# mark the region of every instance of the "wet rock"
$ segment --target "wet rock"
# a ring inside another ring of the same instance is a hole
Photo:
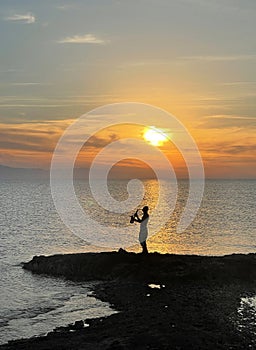
[[[256,254],[215,257],[185,256],[151,253],[146,257],[140,254],[111,252],[107,253],[73,254],[35,257],[29,262],[24,264],[24,268],[35,273],[40,273],[82,281],[101,280],[94,287],[95,296],[103,301],[109,302],[119,312],[108,317],[89,320],[85,320],[89,327],[84,327],[84,322],[80,321],[68,326],[65,331],[62,327],[44,337],[19,341],[0,346],[0,350],[46,350],[50,349],[77,350],[84,349],[88,350],[125,349],[152,349],[210,350],[243,349],[256,348],[255,338],[244,328],[238,331],[236,315],[241,296],[256,294]],[[161,288],[150,288],[148,284],[155,286],[161,286]]]

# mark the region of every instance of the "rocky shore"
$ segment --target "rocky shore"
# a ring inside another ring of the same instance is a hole
[[[256,349],[256,339],[254,326],[248,323],[248,327],[238,328],[239,319],[237,311],[240,304],[241,297],[256,295],[256,254],[215,257],[188,256],[152,253],[147,255],[122,252],[73,254],[35,257],[29,262],[24,264],[23,268],[34,273],[61,277],[78,281],[101,281],[94,289],[94,295],[101,300],[109,302],[119,312],[108,317],[81,321],[67,327],[60,327],[51,332],[47,336],[9,342],[8,344],[0,346],[0,350],[25,349],[141,349]]]

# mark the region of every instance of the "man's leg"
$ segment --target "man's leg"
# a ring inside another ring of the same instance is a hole
[[[143,249],[142,253],[148,253],[146,242],[146,241],[142,242],[141,243],[142,249]]]

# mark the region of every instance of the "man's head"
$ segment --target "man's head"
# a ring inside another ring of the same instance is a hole
[[[148,206],[144,206],[142,210],[143,210],[144,213],[147,213],[149,209]]]

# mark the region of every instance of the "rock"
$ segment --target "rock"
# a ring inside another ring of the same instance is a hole
[[[192,256],[150,253],[145,256],[142,254],[128,253],[120,248],[119,252],[89,253],[72,254],[48,256],[36,256],[29,263],[24,263],[23,268],[37,274],[46,274],[54,276],[61,276],[68,279],[84,281],[97,280],[103,281],[116,279],[140,281],[157,284],[166,284],[167,281],[197,281],[203,283],[224,283],[236,281],[244,281],[256,279],[256,263],[255,254],[241,255],[233,255],[221,257],[197,256]]]
[[[95,296],[101,300],[110,303],[119,312],[107,317],[85,320],[89,327],[84,327],[84,321],[78,321],[62,330],[48,333],[46,337],[18,341],[0,346],[0,350],[47,350],[52,349],[73,350],[140,349],[152,349],[210,350],[243,349],[256,348],[255,335],[248,327],[238,331],[236,318],[241,296],[256,294],[256,254],[240,255],[233,255],[221,257],[189,256],[150,253],[146,258],[140,254],[117,252],[104,253],[74,254],[35,257],[29,262],[24,264],[24,268],[35,273],[42,273],[81,281],[96,280],[102,281],[94,285]],[[150,297],[146,297],[149,291],[149,285],[158,285],[166,287],[150,289]]]
[[[73,327],[74,330],[79,330],[84,328],[84,323],[81,319],[80,321],[76,321]]]
[[[119,255],[121,253],[122,254],[126,254],[124,253],[128,254],[128,252],[122,248],[121,247],[118,251]]]

